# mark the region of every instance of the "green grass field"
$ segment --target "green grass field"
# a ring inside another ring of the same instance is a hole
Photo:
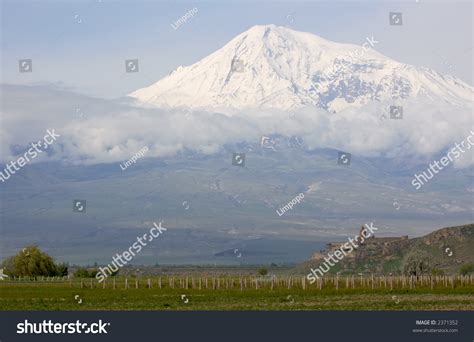
[[[398,286],[391,290],[383,284],[372,289],[368,281],[355,288],[344,287],[342,281],[339,289],[328,283],[321,290],[316,286],[308,286],[304,289],[296,284],[289,289],[285,286],[275,286],[272,290],[267,282],[257,289],[251,286],[241,289],[237,280],[227,287],[222,281],[219,289],[210,287],[198,289],[196,283],[194,287],[186,289],[183,282],[176,282],[176,287],[172,288],[164,283],[162,289],[158,288],[156,279],[152,279],[152,288],[148,288],[146,280],[140,280],[138,289],[134,280],[129,282],[129,287],[125,288],[124,280],[118,280],[115,290],[109,282],[104,289],[101,284],[93,283],[92,289],[88,280],[84,281],[83,289],[77,280],[71,283],[67,281],[53,282],[0,282],[0,310],[474,310],[474,285],[470,284],[438,285],[433,288],[425,285],[412,288]]]

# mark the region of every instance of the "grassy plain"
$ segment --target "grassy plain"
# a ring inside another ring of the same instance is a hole
[[[394,282],[393,290],[386,282],[376,283],[373,289],[369,278],[352,288],[351,283],[341,281],[338,289],[329,281],[320,289],[315,285],[303,287],[301,283],[288,283],[283,280],[279,283],[262,282],[256,287],[251,278],[241,289],[241,278],[223,279],[219,285],[209,278],[207,290],[202,279],[200,290],[196,279],[193,287],[190,281],[186,289],[184,279],[174,279],[173,286],[163,278],[162,289],[158,285],[158,278],[151,278],[151,288],[147,279],[140,279],[137,284],[135,279],[127,280],[127,287],[124,279],[117,279],[115,289],[110,281],[104,286],[100,284],[86,280],[81,284],[79,280],[64,281],[0,282],[0,310],[474,310],[474,286],[472,281],[452,284],[441,281],[431,288],[430,284],[418,284],[410,288],[408,283],[398,285]]]

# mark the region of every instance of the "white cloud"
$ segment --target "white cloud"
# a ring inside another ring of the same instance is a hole
[[[308,149],[329,147],[365,156],[385,155],[389,157],[405,157],[422,156],[427,158],[450,148],[455,142],[464,139],[473,127],[471,109],[452,106],[441,101],[411,101],[404,104],[404,118],[400,120],[391,120],[383,107],[381,103],[372,103],[360,108],[347,109],[336,114],[310,108],[289,112],[251,110],[231,116],[216,113],[194,112],[183,110],[166,110],[135,107],[125,99],[113,100],[96,99],[47,87],[31,87],[3,85],[0,128],[1,162],[7,162],[16,158],[10,147],[17,145],[24,146],[43,137],[45,130],[53,128],[62,136],[52,147],[55,152],[47,157],[77,164],[92,164],[125,161],[146,145],[150,148],[147,157],[171,156],[184,149],[192,150],[205,154],[217,153],[222,145],[244,141],[259,143],[262,135],[277,134],[302,137]],[[473,165],[472,151],[456,164],[459,168]]]

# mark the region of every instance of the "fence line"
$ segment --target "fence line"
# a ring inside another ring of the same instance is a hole
[[[236,289],[243,291],[248,289],[273,291],[285,289],[289,290],[293,289],[312,290],[334,289],[334,291],[355,289],[376,290],[380,289],[393,291],[399,289],[415,290],[419,288],[428,288],[432,290],[439,288],[459,288],[472,287],[474,283],[474,275],[460,275],[452,276],[442,275],[430,276],[426,275],[420,276],[389,276],[383,275],[379,276],[374,274],[363,276],[342,276],[338,274],[317,279],[312,285],[304,276],[268,276],[264,277],[244,276],[209,277],[205,276],[194,277],[186,276],[168,276],[135,278],[119,277],[106,278],[101,284],[95,279],[64,277],[15,277],[3,280],[0,284],[17,283],[25,283],[40,284],[44,283],[67,284],[71,287],[113,289],[130,289],[130,280],[133,288],[161,289],[166,288],[189,290],[187,289],[208,290],[231,290]]]

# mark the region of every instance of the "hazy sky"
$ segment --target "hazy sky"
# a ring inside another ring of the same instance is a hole
[[[473,2],[466,2],[416,0],[392,3],[379,1],[327,2],[251,2],[235,1],[201,2],[114,1],[106,0],[84,1],[16,1],[2,1],[1,29],[2,33],[2,83],[19,84],[53,83],[80,93],[101,97],[118,97],[157,81],[180,65],[190,65],[221,47],[236,35],[257,24],[275,24],[313,33],[337,42],[361,44],[368,35],[381,42],[377,46],[378,51],[398,61],[432,68],[442,73],[454,74],[472,85],[473,38],[472,33]],[[138,57],[140,73],[125,74],[124,60]],[[194,7],[198,10],[197,14],[175,30],[170,25]],[[33,59],[33,73],[18,73],[18,59]],[[403,12],[403,26],[390,26],[388,17],[391,11]]]

